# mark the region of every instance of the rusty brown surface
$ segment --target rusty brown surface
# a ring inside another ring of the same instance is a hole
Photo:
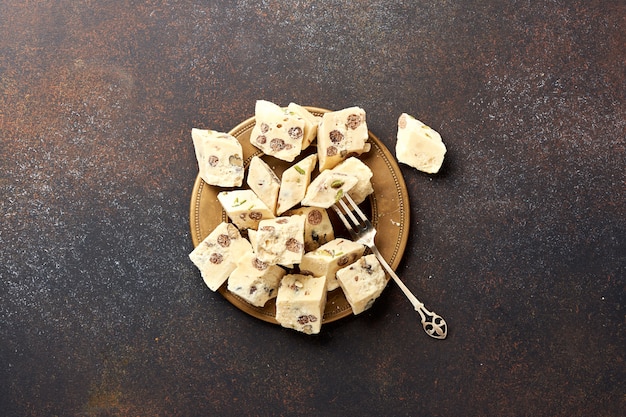
[[[625,330],[626,220],[625,173],[626,147],[626,5],[621,1],[295,1],[288,6],[276,1],[95,1],[15,2],[1,0],[0,17],[0,413],[7,416],[378,415],[411,416],[621,416],[626,414]],[[328,325],[318,337],[308,337],[249,317],[206,288],[190,261],[189,200],[197,168],[189,132],[192,126],[227,130],[253,114],[255,99],[339,109],[358,104],[368,111],[368,127],[392,150],[399,113],[409,112],[440,132],[449,150],[441,173],[429,176],[402,166],[411,199],[411,235],[399,273],[421,298],[450,323],[448,340],[429,340],[397,286],[390,286],[369,312]]]

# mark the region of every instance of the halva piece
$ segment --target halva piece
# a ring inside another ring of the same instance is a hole
[[[388,280],[382,267],[375,255],[371,254],[360,258],[360,259],[354,263],[337,271],[336,277],[340,286],[341,287],[348,302],[351,306],[354,314],[358,314],[370,308],[383,291],[387,284]]]
[[[276,214],[276,208],[278,196],[281,185],[281,181],[271,168],[259,156],[255,156],[251,159],[248,170],[247,184],[272,212]]]
[[[244,254],[253,250],[249,242],[241,236],[237,228],[231,223],[222,222],[204,239],[198,245],[188,256],[200,271],[203,279],[206,284],[212,291],[216,291],[227,279],[230,274],[236,267],[237,260]]]
[[[350,157],[333,168],[332,171],[342,173],[349,174],[357,177],[358,181],[354,187],[348,191],[349,196],[354,200],[355,204],[361,204],[374,190],[371,181],[373,174],[370,168],[358,158],[354,157]]]
[[[289,267],[300,262],[304,253],[304,230],[305,216],[296,215],[294,216],[286,216],[260,221],[256,233],[254,233],[254,243],[253,247],[256,254],[260,260],[269,264],[277,264]]]
[[[289,274],[284,276],[279,287],[276,302],[276,320],[284,327],[293,329],[308,334],[317,334],[320,332],[326,301],[326,281],[325,277],[318,277],[296,274]]]
[[[310,206],[328,208],[338,201],[358,183],[358,178],[354,175],[337,172],[331,170],[327,170],[320,173],[310,184],[304,197],[300,203],[304,206]]]
[[[398,119],[398,127],[396,147],[396,157],[399,162],[406,164],[426,173],[437,173],[442,165],[446,151],[447,151],[438,132],[404,112]]]
[[[248,189],[238,189],[240,190],[226,191],[218,193],[217,197],[228,216],[237,227],[241,230],[250,228],[255,230],[262,219],[270,219],[275,217],[273,213],[253,191]]]
[[[222,187],[241,186],[243,181],[244,173],[242,146],[238,140],[229,134],[210,130],[192,128],[191,134],[194,145],[197,160],[199,168],[199,175],[208,184]]]
[[[273,103],[263,100],[257,100],[255,108],[255,125],[251,133],[250,139],[250,143],[261,150],[266,154],[288,162],[292,161],[301,153],[305,122],[302,118]]]
[[[304,247],[305,253],[315,250],[326,243],[335,239],[334,230],[326,209],[317,207],[301,207],[299,208],[290,210],[285,214],[292,215],[301,215],[305,216],[304,239]]]
[[[319,162],[319,170],[321,171],[335,167],[340,162],[351,156],[359,155],[365,152],[369,151],[371,145],[367,142],[369,135],[366,122],[366,114],[364,110],[358,107],[351,107],[341,110],[323,114],[322,119],[318,127],[317,143]]]
[[[300,269],[301,273],[315,276],[325,276],[327,279],[327,288],[330,292],[340,286],[335,276],[337,271],[353,263],[364,254],[365,246],[347,239],[341,238],[337,238],[319,247],[315,251],[306,253],[302,258],[300,265]]]
[[[283,172],[276,210],[277,214],[280,215],[289,209],[300,203],[303,198],[310,183],[312,173],[317,161],[317,155],[313,154],[306,157]]]
[[[305,108],[297,104],[292,102],[287,106],[287,110],[295,114],[304,120],[304,131],[302,143],[302,150],[306,149],[315,139],[317,135],[317,131],[320,120],[321,122],[321,117],[314,115]]]
[[[276,265],[270,265],[258,259],[255,253],[252,250],[242,255],[237,261],[237,267],[233,270],[228,279],[228,290],[242,298],[249,303],[258,307],[262,307],[271,299],[277,296],[278,287],[281,279],[286,273],[284,269]]]

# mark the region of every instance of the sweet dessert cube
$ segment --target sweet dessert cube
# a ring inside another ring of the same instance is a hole
[[[237,227],[241,230],[250,228],[255,230],[262,219],[270,219],[275,218],[274,214],[252,190],[248,190],[238,189],[239,190],[225,191],[218,193],[217,197],[228,216]]]
[[[306,253],[302,258],[300,265],[300,273],[315,276],[325,276],[327,279],[327,288],[330,292],[340,286],[336,278],[336,272],[340,269],[345,267],[353,263],[362,256],[365,250],[365,246],[361,244],[342,238],[337,238],[319,247],[315,251]]]
[[[260,260],[269,264],[276,264],[289,267],[300,262],[304,253],[304,232],[305,216],[296,215],[294,216],[286,216],[270,219],[260,221],[256,233],[254,233],[254,250],[257,256]]]
[[[328,208],[338,201],[358,183],[358,178],[354,175],[337,172],[331,170],[327,170],[320,173],[310,184],[304,197],[300,203],[304,206],[311,206],[324,208]]]
[[[359,155],[370,150],[370,144],[367,142],[369,135],[366,122],[366,114],[364,110],[358,107],[351,107],[341,110],[323,114],[322,119],[318,127],[317,143],[319,162],[319,170],[321,171],[335,167],[337,164],[351,156]]]
[[[334,239],[335,239],[334,230],[326,209],[317,207],[301,207],[296,209],[290,210],[285,214],[290,215],[304,215],[306,220],[304,230],[304,247],[305,253],[315,250],[324,244]]]
[[[317,334],[320,332],[326,301],[326,281],[325,277],[318,277],[296,274],[289,274],[284,276],[279,287],[276,302],[276,320],[284,327],[293,329],[308,334]]]
[[[191,132],[192,139],[194,146],[199,169],[199,176],[208,184],[223,187],[241,186],[243,181],[244,174],[242,146],[238,140],[229,134],[210,130],[199,129],[193,128]]]
[[[315,116],[305,108],[297,104],[292,102],[287,106],[287,110],[294,113],[298,116],[303,119],[305,123],[304,127],[304,131],[302,143],[302,150],[306,149],[312,142],[316,138],[317,134],[318,125],[321,120],[321,117]]]
[[[304,133],[305,121],[297,115],[286,110],[273,103],[263,100],[257,100],[255,108],[255,113],[256,123],[251,133],[250,140],[251,144],[258,148],[266,154],[288,162],[292,161],[301,153],[302,147],[302,142]]]
[[[396,157],[399,162],[406,164],[426,173],[437,173],[441,167],[447,150],[441,139],[439,133],[407,113],[402,113],[398,120],[398,127],[396,147]]]
[[[341,287],[348,302],[351,306],[354,314],[357,315],[370,308],[383,291],[387,284],[388,280],[382,267],[375,255],[371,254],[360,258],[360,259],[354,263],[337,271],[336,277],[340,286]]]
[[[263,161],[259,156],[255,156],[251,159],[248,170],[247,184],[272,212],[276,214],[276,208],[278,196],[281,185],[281,181],[268,164]]]
[[[278,201],[276,210],[278,215],[280,215],[289,209],[300,203],[304,197],[311,180],[311,175],[317,161],[317,155],[313,154],[306,157],[283,172],[278,198]]]
[[[238,229],[231,223],[222,222],[204,239],[198,245],[188,256],[200,271],[203,279],[206,284],[212,291],[216,291],[227,279],[230,274],[236,267],[237,260],[244,254],[252,251],[251,245],[245,238],[241,237]]]
[[[276,265],[270,265],[258,259],[255,253],[252,250],[242,255],[237,261],[237,265],[228,278],[228,290],[237,295],[249,303],[258,307],[262,307],[271,299],[277,296],[278,287],[281,279],[286,273],[284,269]]]
[[[374,190],[371,181],[373,174],[370,168],[358,158],[354,157],[350,157],[333,168],[332,171],[356,176],[358,180],[357,184],[347,192],[356,204],[361,204]]]

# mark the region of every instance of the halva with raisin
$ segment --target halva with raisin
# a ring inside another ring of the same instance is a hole
[[[338,282],[343,291],[346,298],[351,307],[354,314],[359,314],[370,308],[383,291],[387,284],[388,280],[382,267],[375,255],[370,254],[361,258],[354,263],[337,271],[336,276]]]
[[[199,168],[199,176],[208,184],[223,187],[240,186],[242,185],[244,174],[244,169],[242,157],[243,153],[241,144],[237,139],[229,134],[215,131],[193,128],[191,132],[192,139]]]
[[[206,284],[212,291],[216,291],[228,278],[230,274],[236,267],[237,259],[247,252],[251,252],[252,248],[250,243],[240,235],[239,230],[231,223],[222,222],[204,239],[198,245],[188,256],[200,271],[203,279]]]
[[[317,277],[298,274],[289,274],[284,276],[279,287],[276,302],[276,320],[284,327],[293,329],[308,334],[318,334],[320,331],[327,298],[326,283],[326,277]]]

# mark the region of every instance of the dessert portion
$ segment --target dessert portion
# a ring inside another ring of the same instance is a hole
[[[253,235],[253,247],[258,259],[269,264],[276,264],[290,267],[295,264],[299,264],[302,259],[304,252],[304,231],[305,217],[300,215],[285,216],[272,219],[262,220],[259,222],[258,229]]]
[[[365,152],[369,151],[371,145],[367,142],[369,135],[366,120],[366,114],[364,110],[358,107],[351,107],[339,111],[324,113],[321,121],[318,127],[317,139],[317,143],[319,163],[319,170],[323,171],[334,167],[342,161],[351,156],[359,155]]]
[[[352,188],[347,192],[357,205],[362,203],[374,190],[371,181],[373,174],[370,168],[357,157],[350,157],[332,169],[331,171],[355,176],[358,181],[353,188]]]
[[[294,113],[288,111],[273,103],[263,100],[257,100],[255,108],[255,114],[256,122],[251,134],[250,140],[251,144],[258,148],[264,153],[285,161],[291,162],[301,153],[304,134],[305,121]]]
[[[326,243],[335,239],[334,230],[326,209],[315,207],[302,207],[288,211],[286,215],[301,215],[305,216],[304,235],[304,245],[305,253],[313,251]]]
[[[253,251],[248,251],[237,260],[237,265],[228,278],[228,290],[233,293],[239,296],[249,303],[258,307],[262,307],[271,299],[276,297],[281,278],[286,274],[286,270],[276,265],[271,265],[260,260]]]
[[[194,146],[199,169],[199,175],[208,184],[222,187],[241,186],[243,181],[244,173],[242,146],[236,138],[226,133],[219,132],[212,130],[206,130],[193,128],[191,132],[192,139]]]
[[[301,149],[304,150],[316,139],[318,126],[321,119],[321,117],[315,116],[305,108],[297,104],[292,102],[287,106],[286,110],[298,116],[304,120],[304,130],[302,144]]]
[[[263,219],[270,219],[275,218],[274,214],[252,190],[246,189],[240,189],[238,190],[218,192],[217,198],[228,216],[231,220],[240,230],[251,229],[257,229],[259,222]]]
[[[281,182],[272,169],[258,156],[254,156],[251,160],[248,169],[247,184],[263,202],[273,213],[276,213],[276,209],[279,192],[281,186]]]
[[[361,258],[352,264],[337,271],[336,276],[338,282],[343,291],[346,298],[351,307],[354,314],[357,315],[370,308],[383,291],[387,284],[388,280],[382,267],[375,255],[371,254]]]
[[[336,278],[336,272],[340,269],[345,267],[353,263],[362,256],[365,250],[365,246],[347,239],[341,238],[337,238],[319,247],[314,251],[306,253],[302,258],[300,265],[300,273],[315,276],[325,276],[327,280],[327,288],[330,292],[340,286]]]
[[[322,172],[311,182],[301,203],[304,206],[311,206],[325,208],[329,208],[338,201],[358,183],[358,178],[354,175],[337,172],[331,170],[327,170]]]
[[[236,264],[237,260],[246,253],[253,251],[249,242],[241,236],[239,230],[231,223],[221,222],[189,255],[189,257],[199,270],[205,283],[212,291],[216,291],[228,278],[237,265]]]
[[[289,274],[284,276],[279,287],[276,302],[276,320],[284,327],[293,329],[308,334],[316,334],[320,332],[326,301],[327,294],[325,277],[316,277],[307,275],[295,274]]]
[[[398,120],[398,127],[396,147],[396,157],[399,162],[406,164],[419,170],[428,173],[437,173],[441,167],[447,150],[438,132],[428,126],[407,113],[402,113]]]
[[[279,215],[300,203],[304,197],[307,189],[310,185],[311,175],[315,167],[317,160],[317,154],[312,154],[285,170],[282,176],[281,186],[278,194],[277,213]]]

